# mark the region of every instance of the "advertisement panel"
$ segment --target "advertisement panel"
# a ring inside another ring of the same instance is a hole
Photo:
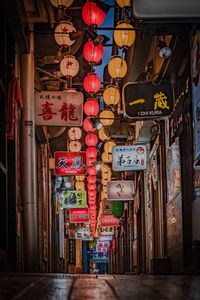
[[[86,241],[92,241],[93,239],[91,235],[90,228],[86,227],[88,228],[84,228],[84,227],[82,228],[78,228],[75,233],[75,239],[80,239]]]
[[[55,175],[61,175],[59,176],[66,175],[81,175],[86,174],[86,152],[74,152],[60,151],[56,151],[55,153],[54,151],[55,167]]]
[[[82,208],[87,207],[86,195],[86,191],[75,191],[67,190],[63,195],[63,208]]]
[[[113,157],[112,164],[112,169],[115,171],[119,171],[119,172],[123,171],[140,170],[145,170],[147,166],[147,156],[146,145],[128,145],[124,146],[117,146],[112,148],[112,153]]]
[[[101,226],[98,228],[99,234],[99,236],[104,235],[102,236],[107,236],[108,234],[108,236],[112,235],[110,236],[114,235],[114,227],[110,226]]]
[[[83,110],[83,93],[74,91],[73,92],[59,91],[43,91],[35,93],[35,121],[36,125],[47,126],[82,126]]]
[[[118,226],[119,224],[119,219],[112,215],[101,215],[100,220],[101,227],[102,226]]]
[[[150,82],[130,82],[124,85],[122,91],[123,107],[124,113],[127,118],[134,119],[156,119],[170,115],[172,111],[173,107],[173,97],[172,88],[170,83],[162,83],[159,85],[154,85]]]
[[[107,199],[110,200],[116,201],[117,200],[122,201],[126,201],[133,200],[134,198],[134,182],[130,180],[121,180],[119,181],[108,181],[107,184]]]
[[[70,223],[89,223],[89,209],[87,208],[71,208],[70,207],[69,212]]]

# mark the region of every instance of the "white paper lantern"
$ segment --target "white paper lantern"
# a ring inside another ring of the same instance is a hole
[[[69,36],[69,33],[72,32],[76,31],[76,30],[72,23],[67,21],[62,21],[56,26],[54,34],[55,40],[57,44],[64,47],[68,47],[74,44],[75,40],[72,41]]]
[[[81,149],[81,143],[78,141],[71,141],[69,145],[69,150],[72,152],[79,152]]]
[[[79,140],[81,138],[82,134],[82,132],[80,128],[78,127],[71,127],[68,132],[68,137],[69,135],[70,140]]]
[[[71,55],[68,55],[64,57],[65,58],[61,60],[60,65],[60,70],[63,75],[67,77],[72,77],[76,76],[79,70],[79,64],[75,57]]]

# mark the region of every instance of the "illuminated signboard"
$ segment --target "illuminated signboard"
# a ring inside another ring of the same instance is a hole
[[[119,181],[108,181],[107,184],[107,199],[110,200],[116,201],[117,200],[123,201],[128,200],[133,200],[134,196],[134,182],[129,180],[121,180]]]
[[[63,196],[63,208],[80,208],[87,207],[86,195],[86,191],[72,191],[66,190]]]
[[[89,223],[89,209],[87,208],[71,208],[70,207],[69,212],[70,223]]]
[[[81,175],[86,174],[86,152],[71,152],[61,151],[57,151],[54,153],[55,163],[55,174],[58,175]]]

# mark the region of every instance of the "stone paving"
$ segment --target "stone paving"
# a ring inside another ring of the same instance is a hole
[[[156,300],[168,299],[173,300],[191,299],[200,300],[200,276],[159,276],[137,275],[88,275],[54,274],[38,274],[16,273],[0,273],[0,300],[14,299],[35,300],[39,299],[50,300],[58,300],[62,299],[73,300],[126,300],[145,300],[149,299]]]

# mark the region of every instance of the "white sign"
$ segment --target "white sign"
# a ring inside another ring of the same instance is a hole
[[[120,181],[108,181],[107,184],[107,200],[111,200],[115,201],[117,200],[124,201],[133,200],[134,198],[134,181],[128,180],[124,180]]]
[[[83,110],[83,93],[73,91],[69,92],[65,91],[42,91],[35,94],[35,121],[36,125],[49,126],[82,126]]]
[[[112,148],[112,154],[113,158],[112,163],[112,169],[115,171],[119,171],[119,172],[123,171],[140,170],[146,170],[147,160],[146,145],[127,145],[125,146],[117,146]]]
[[[87,241],[91,241],[94,239],[91,236],[90,228],[80,228],[76,230],[75,235],[75,239],[79,239]]]
[[[114,235],[114,227],[108,226],[100,226],[99,229],[99,233],[100,237],[102,234],[103,236],[108,235],[110,236],[111,234],[111,236]]]

